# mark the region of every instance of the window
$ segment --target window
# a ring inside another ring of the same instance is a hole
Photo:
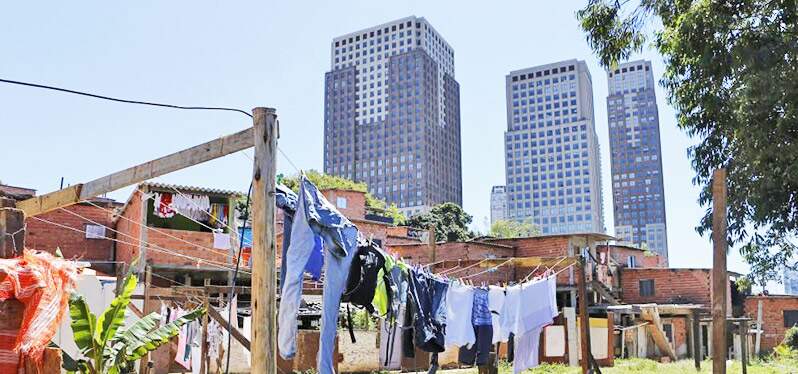
[[[337,197],[336,202],[336,206],[339,208],[346,209],[347,207],[347,199],[344,197]]]
[[[87,224],[85,228],[85,239],[106,239],[106,227],[101,225]]]
[[[639,280],[640,296],[654,296],[654,280],[652,279]]]
[[[784,327],[787,328],[794,327],[792,326],[798,325],[798,310],[785,310],[783,311],[784,321]]]

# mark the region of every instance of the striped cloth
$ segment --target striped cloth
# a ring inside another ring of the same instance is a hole
[[[29,250],[25,250],[22,256],[10,259],[0,259],[0,302],[11,299],[16,299],[24,305],[22,322],[17,331],[6,330],[0,331],[0,373],[15,373],[17,368],[11,365],[21,365],[20,359],[29,359],[40,365],[44,350],[54,335],[60,323],[67,313],[69,296],[75,288],[76,269],[73,262],[54,257],[48,253]]]

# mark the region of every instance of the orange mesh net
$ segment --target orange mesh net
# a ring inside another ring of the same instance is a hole
[[[37,363],[41,362],[43,352],[68,310],[69,295],[75,288],[76,265],[72,262],[55,257],[45,252],[25,250],[22,256],[10,259],[0,259],[0,302],[10,299],[16,299],[24,305],[23,319],[16,336],[13,351],[26,359],[30,359]]]

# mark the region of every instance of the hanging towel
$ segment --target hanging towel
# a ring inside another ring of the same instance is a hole
[[[213,248],[216,249],[228,250],[231,248],[231,244],[230,233],[213,232]]]

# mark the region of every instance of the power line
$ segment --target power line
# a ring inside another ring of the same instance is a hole
[[[80,91],[46,85],[27,82],[4,79],[0,78],[0,82],[4,83],[31,87],[51,90],[90,97],[117,102],[170,108],[174,109],[193,110],[205,110],[228,111],[240,113],[252,118],[251,114],[243,110],[234,108],[222,107],[188,106],[182,106],[178,105],[152,102],[117,98]]]

